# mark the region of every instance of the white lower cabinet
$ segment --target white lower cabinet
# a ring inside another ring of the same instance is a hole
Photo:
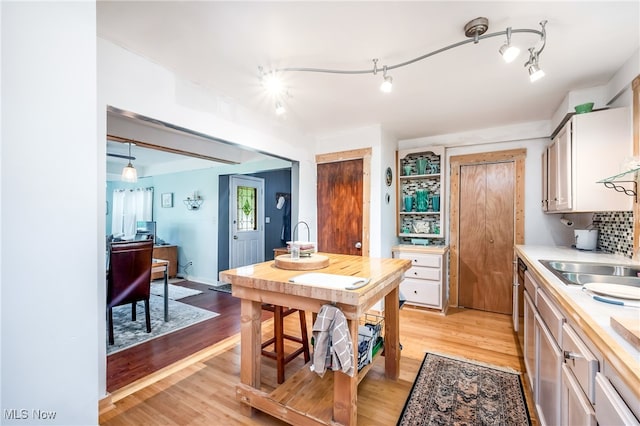
[[[569,369],[566,364],[562,366],[562,380],[561,399],[562,413],[561,415],[562,425],[571,425],[596,426],[596,420],[595,413],[589,401],[584,394],[578,382],[573,375],[570,369]]]
[[[536,355],[537,351],[535,327],[535,305],[529,293],[525,290],[524,295],[524,361],[529,384],[535,402],[537,400],[536,373]]]
[[[637,419],[606,376],[601,373],[597,373],[595,379],[595,397],[597,402],[596,407],[596,419],[600,425],[613,426],[636,426],[640,425]]]
[[[550,332],[543,322],[541,316],[535,315],[536,332],[538,339],[538,346],[537,395],[536,406],[541,425],[547,425],[552,426],[560,424],[560,393],[561,369],[563,357],[561,350]]]
[[[400,291],[408,304],[442,310],[446,309],[447,255],[448,247],[439,248],[401,245],[393,248],[393,258],[409,259],[412,264],[411,268],[405,272],[403,280],[400,285]]]
[[[584,330],[569,316],[561,309],[549,291],[527,270],[525,274],[524,313],[524,362],[540,424],[552,426],[640,426],[640,403],[615,369],[598,350]]]

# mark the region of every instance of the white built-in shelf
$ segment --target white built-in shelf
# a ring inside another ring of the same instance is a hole
[[[433,174],[413,175],[405,175],[399,176],[399,179],[416,179],[435,178],[440,178],[440,174],[438,172],[437,174]]]

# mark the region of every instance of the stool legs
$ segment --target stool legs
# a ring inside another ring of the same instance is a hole
[[[263,305],[263,309],[274,312],[274,337],[262,343],[262,355],[269,357],[276,360],[277,378],[278,384],[284,383],[285,375],[285,365],[301,354],[304,354],[305,363],[310,361],[309,343],[306,323],[305,312],[301,310],[291,309],[275,305]],[[300,313],[299,314],[301,337],[293,336],[285,333],[284,328],[284,318],[289,315],[296,312]],[[289,355],[285,355],[284,339],[296,342],[302,345]],[[271,352],[264,349],[272,343],[275,349]]]

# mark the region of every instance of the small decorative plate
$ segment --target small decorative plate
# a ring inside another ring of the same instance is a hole
[[[392,171],[390,167],[387,167],[385,175],[385,182],[387,186],[391,186],[392,180]]]

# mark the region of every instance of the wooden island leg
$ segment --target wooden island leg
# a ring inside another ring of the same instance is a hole
[[[260,389],[261,379],[261,303],[252,301],[247,299],[241,299],[241,349],[240,372],[240,382],[257,389]],[[250,406],[242,403],[242,414],[249,416],[253,415],[255,410]],[[243,397],[239,397],[241,401],[248,402]]]
[[[348,320],[349,327],[354,349],[354,375],[351,377],[341,372],[334,372],[334,387],[333,396],[334,400],[333,407],[333,418],[336,423],[343,425],[355,426],[357,423],[357,397],[358,375],[358,326],[359,322],[356,320]]]
[[[399,376],[400,366],[400,353],[399,330],[399,287],[397,287],[386,295],[384,305],[385,309],[384,313],[385,321],[384,355],[385,359],[385,375],[388,379],[397,380]]]

